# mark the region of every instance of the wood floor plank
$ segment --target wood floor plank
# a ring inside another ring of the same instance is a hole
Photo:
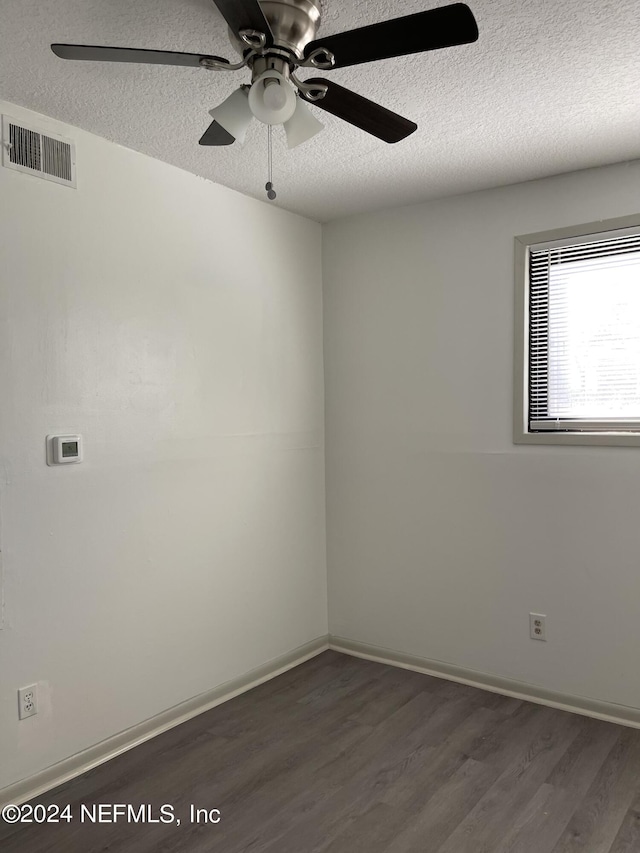
[[[496,779],[498,772],[495,767],[468,758],[451,777],[436,792],[428,801],[423,810],[414,817],[385,850],[385,853],[422,853],[426,850],[437,850],[472,809]]]
[[[169,731],[37,799],[39,804],[71,804],[75,814],[83,804],[110,803],[149,804],[156,815],[161,804],[172,804],[183,824],[125,823],[12,826],[0,823],[1,853],[460,853],[640,853],[640,732],[369,661],[328,652]],[[189,805],[222,811],[221,824],[190,823]]]
[[[290,803],[288,813],[275,815],[266,828],[271,843],[265,845],[257,836],[252,841],[251,851],[276,850],[280,853],[291,851],[299,853],[300,833],[308,831],[303,825],[322,826],[325,840],[332,840],[347,816],[357,816],[366,810],[371,802],[376,801],[392,780],[399,776],[429,748],[423,745],[425,733],[445,702],[443,698],[427,693],[421,693],[394,713],[383,723],[373,729],[358,745],[357,749],[344,753],[325,765],[315,774],[310,791],[303,790]]]
[[[262,729],[265,716],[261,711],[262,707],[268,703],[270,720],[281,715],[300,713],[304,710],[297,705],[311,693],[318,691],[338,699],[334,688],[336,684],[341,685],[343,694],[357,690],[360,686],[374,681],[378,674],[368,668],[364,670],[356,665],[337,667],[334,662],[330,662],[326,667],[307,669],[297,683],[290,674],[291,670],[283,675],[290,676],[281,691],[275,683],[280,679],[274,679],[255,688],[256,695],[253,700],[249,698],[254,691],[249,691],[221,705],[218,713],[207,712],[208,731],[219,736],[242,738],[254,731]]]
[[[457,689],[453,693],[455,700],[451,701],[450,692],[444,683],[444,690],[421,695],[405,705],[379,726],[359,745],[359,755],[351,756],[351,772],[332,797],[324,799],[309,815],[311,823],[321,825],[327,837],[333,840],[348,815],[360,815],[367,809],[370,802],[380,799],[398,809],[401,798],[391,796],[392,790],[406,788],[404,780],[408,778],[414,780],[408,786],[415,797],[416,781],[423,797],[428,778],[432,785],[437,780],[433,771],[441,771],[440,779],[448,777],[465,761],[465,757],[459,749],[450,745],[446,738],[470,717],[480,710],[486,718],[496,719],[495,714],[482,707],[483,698],[474,692],[469,694],[467,703]],[[297,853],[302,843],[309,844],[309,840],[301,836],[301,828],[294,823],[282,834],[278,834],[272,845],[264,848],[269,853]],[[471,743],[478,734],[478,724],[476,719],[466,733],[466,740]],[[450,750],[446,760],[437,760],[443,758],[443,742],[449,744]]]
[[[512,764],[521,754],[524,748],[554,715],[553,710],[529,703],[525,703],[511,715],[500,721],[491,730],[483,732],[469,750],[469,755],[477,761],[488,762],[504,769]]]
[[[399,834],[410,818],[403,810],[389,806],[384,803],[375,802],[362,813],[355,817],[346,820],[344,827],[338,829],[332,841],[317,847],[316,853],[368,853],[372,850],[378,849],[387,851],[387,847]]]
[[[532,738],[527,738],[514,753],[514,759],[439,849],[437,853],[492,853],[514,821],[537,793],[538,789],[578,734],[579,726],[575,716],[561,712],[549,713],[550,709],[539,707],[539,716],[545,722]]]
[[[629,808],[637,793],[640,782],[640,743],[637,732],[630,730],[622,730],[617,741],[554,849],[552,853],[609,853]]]
[[[567,751],[549,775],[544,787],[550,794],[530,803],[526,812],[503,838],[494,853],[526,853],[534,849],[539,853],[550,853],[564,831],[578,805],[582,800],[620,735],[620,727],[585,718],[580,722],[581,730]]]
[[[383,801],[412,813],[418,813],[429,801],[469,759],[468,754],[469,747],[478,740],[482,732],[489,732],[496,726],[499,719],[495,711],[482,707],[476,707],[469,716],[465,718],[444,737],[438,745],[433,745],[429,751],[427,760],[421,763],[414,762],[412,766],[406,768],[402,776],[394,780],[381,795]],[[495,771],[494,778],[499,774]]]
[[[359,709],[355,710],[350,714],[350,718],[359,723],[365,725],[374,726],[378,725],[405,704],[426,689],[431,692],[435,689],[433,684],[425,685],[424,677],[418,673],[397,669],[387,670],[381,676],[377,683],[377,689]]]
[[[624,820],[611,848],[610,853],[638,853],[640,850],[640,811],[631,808],[627,813]]]

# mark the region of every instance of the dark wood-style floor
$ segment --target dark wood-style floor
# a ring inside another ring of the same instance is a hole
[[[158,737],[39,798],[38,803],[72,804],[72,823],[14,828],[0,824],[1,853],[92,853],[98,851],[137,853],[242,853],[555,853],[638,853],[640,849],[640,732],[328,651],[301,666]],[[151,804],[156,818],[162,804],[172,804],[181,825],[109,823],[94,825],[79,822],[80,804]],[[222,813],[218,825],[190,822],[190,805]]]

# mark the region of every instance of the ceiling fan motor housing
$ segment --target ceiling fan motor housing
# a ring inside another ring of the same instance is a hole
[[[273,35],[274,46],[290,51],[299,59],[303,58],[305,45],[314,40],[320,23],[321,13],[320,0],[261,0],[260,5],[267,19]],[[229,31],[230,40],[238,52],[242,54],[247,51],[247,45],[240,40],[230,29]]]

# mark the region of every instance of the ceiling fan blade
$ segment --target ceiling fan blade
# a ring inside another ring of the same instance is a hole
[[[214,120],[205,132],[199,141],[199,144],[205,146],[221,146],[233,144],[235,142],[235,138],[222,127],[218,122]]]
[[[328,86],[327,92],[322,99],[315,101],[305,98],[309,102],[367,132],[388,143],[396,143],[407,137],[417,129],[417,124],[361,96],[326,79],[315,78],[304,82],[310,84],[322,84]],[[305,97],[302,91],[301,96]]]
[[[473,14],[466,4],[456,3],[451,5],[371,25],[310,42],[305,48],[305,58],[318,48],[325,48],[334,55],[336,68],[474,42],[478,37],[478,28]]]
[[[273,37],[271,29],[258,0],[212,0],[233,32],[237,35],[241,29],[251,29],[265,34],[267,46],[273,44]]]
[[[73,60],[141,63],[183,66],[201,67],[201,59],[213,59],[229,65],[228,60],[206,55],[167,51],[111,47],[61,44],[52,44],[51,48],[55,55],[63,59]]]

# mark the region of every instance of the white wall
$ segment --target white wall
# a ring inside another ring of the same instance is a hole
[[[329,602],[332,634],[565,692],[640,707],[640,448],[515,447],[512,442],[513,236],[640,212],[640,163],[635,163],[574,174],[335,222],[324,227],[324,286]],[[529,640],[528,611],[547,613],[547,644]]]
[[[0,111],[76,138],[79,190],[72,190],[0,168],[0,505],[5,582],[5,620],[0,635],[0,787],[12,783],[161,711],[239,675],[326,633],[321,255],[321,226],[191,176],[177,169],[2,102]],[[56,469],[45,466],[46,434],[80,432],[85,440],[85,463]],[[16,689],[38,681],[41,705],[38,716],[18,723]]]

